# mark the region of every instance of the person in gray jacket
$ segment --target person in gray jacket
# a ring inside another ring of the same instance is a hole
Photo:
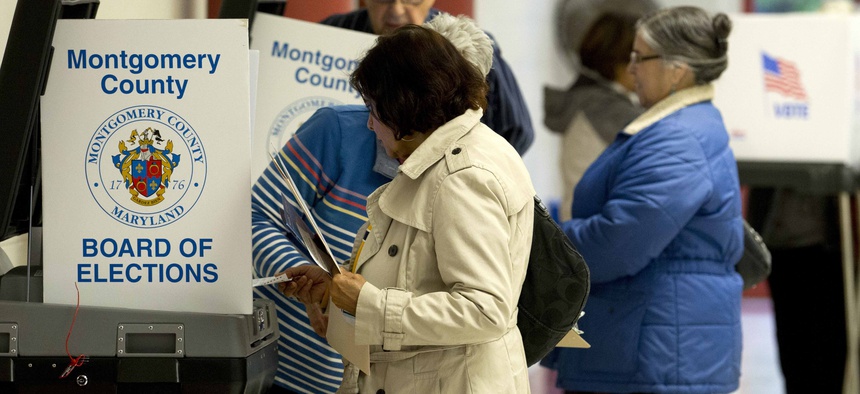
[[[599,15],[585,34],[578,50],[579,76],[571,87],[564,91],[546,87],[544,94],[545,125],[552,131],[562,134],[560,161],[563,195],[559,218],[563,221],[570,219],[575,187],[588,167],[625,126],[643,112],[632,92],[634,88],[632,75],[626,69],[635,33],[634,25],[640,15],[623,12],[609,12]]]

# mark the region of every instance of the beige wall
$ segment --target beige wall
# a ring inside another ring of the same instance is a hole
[[[97,15],[97,19],[188,19],[205,18],[208,4],[206,0],[153,0],[139,1],[117,0],[101,0]]]
[[[16,0],[0,0],[0,48],[4,49],[0,53],[0,61],[1,63],[4,54],[10,28],[16,5]]]

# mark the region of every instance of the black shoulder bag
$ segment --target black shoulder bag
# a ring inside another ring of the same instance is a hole
[[[518,318],[517,325],[522,335],[528,366],[533,365],[550,352],[573,327],[584,308],[590,289],[590,277],[589,270],[583,258],[558,225],[551,217],[539,198],[535,195],[533,239],[526,276],[518,303]]]
[[[736,265],[736,271],[743,277],[744,289],[745,290],[753,287],[768,277],[771,271],[771,265],[772,263],[771,254],[760,235],[744,220],[744,249],[742,257]]]

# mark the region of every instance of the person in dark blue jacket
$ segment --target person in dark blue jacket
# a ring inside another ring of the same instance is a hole
[[[512,71],[506,62],[502,59],[500,50],[494,39],[493,52],[493,65],[487,77],[489,88],[487,99],[488,103],[481,121],[506,139],[520,155],[524,154],[534,141],[534,132],[528,110]],[[434,0],[367,0],[366,8],[343,14],[333,15],[321,21],[322,24],[375,34],[383,34],[407,24],[421,24],[432,19],[441,12],[433,7]]]
[[[741,357],[741,305],[742,279],[734,268],[743,251],[743,224],[737,167],[721,115],[711,102],[714,93],[711,83],[727,68],[727,39],[732,25],[725,13],[711,17],[696,7],[677,7],[651,13],[637,21],[636,34],[628,68],[635,78],[636,92],[646,112],[630,123],[587,170],[575,191],[571,220],[561,224],[590,267],[592,286],[584,317],[578,322],[591,349],[556,349],[542,363],[558,371],[557,385],[572,392],[632,393],[727,393],[738,389]]]

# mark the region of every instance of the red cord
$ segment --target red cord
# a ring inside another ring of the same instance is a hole
[[[75,286],[77,294],[77,301],[75,310],[72,321],[65,343],[65,348],[68,355],[70,359],[70,364],[64,371],[59,378],[65,378],[76,367],[82,366],[87,360],[86,356],[82,354],[75,358],[70,354],[68,346],[70,337],[76,320],[80,305],[80,294],[77,282],[75,282]]]

